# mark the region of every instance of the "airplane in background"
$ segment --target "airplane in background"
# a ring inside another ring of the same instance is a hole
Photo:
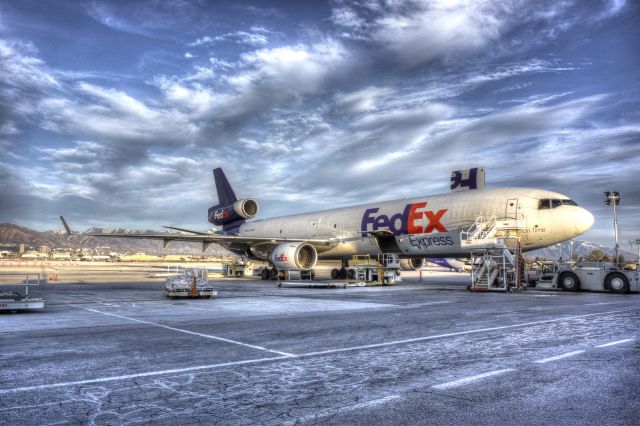
[[[469,256],[470,248],[465,246],[461,233],[476,223],[479,217],[491,217],[506,224],[515,221],[518,225],[510,230],[519,238],[523,251],[534,250],[576,237],[589,229],[594,223],[593,215],[565,195],[541,189],[521,188],[484,188],[484,168],[476,168],[453,172],[451,180],[451,193],[416,197],[250,221],[259,211],[258,202],[250,198],[238,199],[221,168],[213,170],[218,199],[218,204],[208,209],[208,222],[222,228],[220,232],[210,233],[174,227],[167,228],[182,231],[182,234],[131,234],[93,233],[91,236],[163,240],[165,248],[171,240],[202,242],[204,251],[214,242],[241,256],[270,262],[274,274],[279,270],[312,270],[319,259],[343,260],[342,274],[353,255],[396,253],[401,260],[402,270],[415,270],[423,266],[425,258],[460,258]],[[62,220],[69,234],[70,229]]]
[[[473,266],[469,263],[469,259],[464,260],[452,258],[425,258],[424,261],[424,266],[449,269],[450,271],[463,272],[470,272]]]

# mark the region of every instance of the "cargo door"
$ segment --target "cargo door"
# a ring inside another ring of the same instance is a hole
[[[518,199],[516,198],[512,198],[507,200],[505,207],[505,213],[504,218],[506,219],[515,220],[519,219],[518,216]]]

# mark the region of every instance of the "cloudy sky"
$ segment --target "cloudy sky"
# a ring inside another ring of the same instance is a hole
[[[94,225],[158,229],[162,224],[207,229],[206,208],[214,203],[211,168],[222,165],[239,195],[255,197],[261,204],[261,217],[388,199],[448,191],[449,171],[476,165],[486,166],[488,186],[527,186],[554,190],[569,196],[593,212],[597,223],[584,239],[610,244],[611,210],[603,206],[602,191],[617,190],[623,194],[620,210],[621,241],[640,238],[640,4],[621,0],[585,1],[354,1],[306,2],[112,1],[0,1],[0,220],[41,229],[58,228],[57,215],[63,213],[78,230]]]

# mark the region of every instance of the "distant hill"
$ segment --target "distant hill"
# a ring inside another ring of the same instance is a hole
[[[35,247],[45,245],[51,248],[66,248],[71,249],[90,248],[94,249],[99,248],[120,252],[143,252],[151,254],[188,254],[197,255],[202,254],[202,243],[195,243],[176,241],[171,242],[166,249],[162,247],[162,241],[155,240],[93,237],[87,234],[103,232],[123,234],[140,233],[166,234],[168,236],[179,234],[178,231],[159,232],[147,230],[138,230],[115,228],[104,229],[98,228],[91,228],[83,232],[75,233],[69,236],[62,230],[40,232],[24,227],[3,222],[0,226],[0,243],[26,244]],[[212,244],[205,253],[210,254],[230,254],[227,250],[216,244]]]
[[[614,251],[612,247],[604,246],[598,244],[580,240],[573,240],[573,248],[571,249],[571,242],[567,241],[550,246],[545,248],[527,252],[526,255],[532,258],[538,257],[542,257],[549,260],[557,259],[561,254],[564,259],[569,259],[571,250],[573,251],[574,256],[586,256],[594,250],[600,250],[606,254],[613,255]],[[633,253],[629,251],[625,250],[621,247],[619,251],[620,255],[624,256],[625,260],[630,261],[638,260],[637,253]]]
[[[6,223],[2,223],[0,226],[0,243],[24,244],[36,247],[44,245],[51,247],[76,248],[76,247],[73,243],[67,242],[47,233],[44,233],[14,224]]]

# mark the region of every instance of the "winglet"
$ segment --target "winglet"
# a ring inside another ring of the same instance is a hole
[[[65,229],[67,235],[70,236],[72,235],[72,232],[69,226],[63,216],[60,216],[60,219]]]

